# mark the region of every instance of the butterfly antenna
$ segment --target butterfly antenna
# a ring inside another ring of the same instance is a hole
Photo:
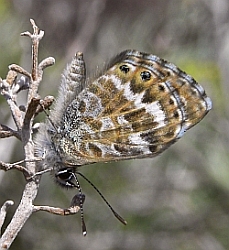
[[[73,185],[78,189],[79,195],[79,201],[80,213],[81,217],[82,231],[83,236],[86,236],[87,232],[86,229],[86,225],[84,219],[83,203],[83,199],[84,201],[83,197],[84,195],[82,193],[81,187],[76,175],[77,174],[72,173],[73,178],[74,177],[76,184]]]
[[[49,121],[55,130],[57,131],[57,129],[55,125],[51,119],[50,119],[49,115],[43,107],[43,110],[47,117]]]
[[[41,108],[42,106],[43,111],[47,117],[49,121],[53,127],[56,131],[57,133],[57,129],[55,125],[51,119],[50,119],[49,115],[45,109],[44,105],[41,103],[40,104]]]
[[[126,219],[125,221],[112,207],[103,195],[93,183],[86,177],[81,173],[79,172],[75,172],[84,178],[97,192],[100,196],[110,209],[114,215],[119,221],[125,225],[127,225]]]

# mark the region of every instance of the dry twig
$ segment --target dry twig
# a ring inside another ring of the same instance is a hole
[[[54,58],[50,57],[38,62],[38,53],[39,43],[44,35],[44,31],[40,30],[32,19],[30,21],[33,28],[33,35],[29,32],[25,32],[20,35],[30,37],[32,41],[32,66],[31,73],[28,72],[20,66],[13,64],[9,66],[9,71],[5,80],[0,78],[0,93],[6,100],[10,108],[12,116],[16,125],[17,130],[15,131],[4,125],[0,124],[0,138],[4,138],[13,136],[21,140],[24,148],[25,160],[19,163],[11,164],[0,162],[0,169],[6,171],[13,169],[17,169],[23,173],[27,182],[19,205],[11,221],[2,235],[0,241],[0,249],[8,249],[27,220],[33,212],[44,211],[55,214],[64,215],[74,214],[78,212],[79,208],[77,202],[67,209],[56,208],[45,206],[34,206],[33,203],[38,191],[41,175],[36,173],[36,160],[34,156],[34,146],[32,138],[32,134],[34,117],[40,112],[50,106],[55,98],[48,96],[42,102],[38,93],[38,88],[42,80],[43,72],[45,68],[54,64],[55,62]],[[18,107],[16,100],[19,92],[28,88],[28,92],[26,108]],[[0,228],[4,222],[6,214],[6,208],[13,203],[8,201],[1,207],[0,214]],[[18,79],[18,74],[22,74],[22,77]],[[25,163],[25,167],[21,166],[20,163]]]

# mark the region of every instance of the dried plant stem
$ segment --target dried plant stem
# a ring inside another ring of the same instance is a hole
[[[6,201],[3,205],[0,210],[0,227],[1,229],[4,222],[6,215],[7,209],[8,207],[13,205],[14,203],[13,201],[9,200],[10,201]]]
[[[0,239],[0,249],[8,249],[27,220],[34,211],[33,201],[37,195],[41,175],[35,175],[36,171],[36,163],[34,160],[34,147],[32,137],[32,126],[34,118],[40,104],[40,98],[38,94],[38,88],[42,79],[43,69],[54,64],[54,58],[48,58],[42,61],[40,65],[38,65],[38,53],[39,41],[43,38],[44,32],[39,30],[34,21],[30,20],[33,27],[33,34],[25,32],[21,35],[30,37],[32,41],[32,67],[31,74],[19,66],[14,64],[9,67],[10,70],[5,80],[0,79],[0,86],[1,93],[5,98],[9,105],[14,120],[17,127],[17,131],[14,131],[6,126],[1,125],[0,129],[1,129],[0,135],[3,137],[15,136],[21,140],[24,148],[25,158],[25,167],[15,164],[7,164],[0,161],[0,169],[7,171],[8,170],[14,168],[23,172],[27,180],[29,180],[26,185],[19,205],[12,219]],[[25,115],[16,104],[16,96],[21,87],[22,86],[17,86],[16,80],[18,72],[29,80],[30,87],[29,88],[27,100],[27,106]],[[0,218],[0,227],[4,223],[7,204],[6,203],[1,207]],[[32,178],[28,178],[28,175],[35,176]]]
[[[28,94],[27,103],[27,107],[25,115],[23,120],[23,114],[16,105],[16,101],[9,95],[9,98],[6,98],[8,103],[11,107],[11,111],[18,129],[21,133],[21,139],[24,147],[25,157],[27,159],[34,159],[34,148],[32,138],[32,126],[35,113],[40,100],[37,93],[39,84],[42,78],[42,73],[38,69],[37,61],[38,55],[38,47],[40,39],[44,36],[44,32],[39,32],[38,28],[33,20],[30,21],[33,27],[34,33],[25,32],[24,35],[30,36],[32,40],[32,58],[33,62],[32,69],[32,73],[30,79],[30,88]],[[33,211],[33,202],[37,194],[39,186],[39,181],[40,177],[38,176],[25,185],[25,187],[21,201],[11,221],[7,227],[1,238],[0,243],[1,249],[8,249],[28,218],[29,218]],[[25,161],[26,168],[30,173],[35,174],[36,167],[36,163],[33,161]],[[27,77],[31,75],[19,66],[15,65],[11,65],[10,70],[13,70],[18,73],[19,72]]]
[[[43,72],[45,68],[54,64],[55,62],[54,58],[50,57],[47,58],[38,63],[38,53],[39,43],[44,34],[44,31],[40,30],[32,19],[30,21],[33,28],[33,35],[29,32],[25,32],[20,35],[31,38],[32,44],[32,66],[31,73],[28,72],[20,66],[13,64],[9,66],[9,71],[5,80],[0,79],[0,94],[4,96],[10,108],[17,130],[16,131],[4,125],[0,124],[0,138],[4,138],[13,136],[21,140],[24,148],[25,160],[14,164],[5,163],[0,160],[0,169],[6,171],[13,169],[16,169],[23,173],[27,182],[19,205],[11,221],[2,235],[0,239],[0,250],[9,249],[12,243],[27,220],[33,212],[44,211],[54,214],[61,215],[69,215],[77,213],[79,210],[79,198],[75,197],[73,202],[70,207],[65,209],[46,206],[34,206],[33,203],[37,195],[41,176],[44,173],[48,170],[37,172],[36,167],[36,161],[41,160],[34,157],[34,144],[32,138],[33,124],[34,118],[37,114],[50,106],[54,100],[54,97],[48,96],[42,100],[38,94],[38,88],[42,80]],[[27,99],[26,106],[24,114],[21,107],[18,107],[16,101],[17,94],[18,92],[25,89],[29,89]],[[11,202],[7,202],[0,208],[0,230],[4,222],[6,215],[7,207],[13,203]],[[17,76],[20,73],[23,77],[17,82]],[[25,163],[25,167],[21,166],[20,163]]]
[[[5,138],[9,137],[14,136],[20,140],[21,140],[20,134],[19,132],[12,129],[6,126],[7,125],[0,124],[0,138]]]
[[[27,183],[25,187],[21,201],[11,221],[7,227],[0,240],[0,244],[1,250],[5,249],[9,249],[9,248],[19,232],[25,223],[32,213],[33,211],[33,207],[32,205],[33,201],[37,195],[39,184],[33,181]]]
[[[77,213],[80,209],[80,207],[79,206],[75,206],[68,208],[65,209],[53,207],[47,206],[34,206],[33,208],[33,212],[42,211],[48,212],[53,214],[65,216],[67,215],[71,215]]]

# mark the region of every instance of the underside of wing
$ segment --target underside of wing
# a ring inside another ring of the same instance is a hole
[[[75,120],[65,127],[65,131],[69,131],[68,135],[68,140],[72,141],[79,157],[85,158],[89,162],[95,162],[147,157],[154,156],[166,149],[184,134],[184,132],[199,122],[207,113],[211,108],[211,101],[206,95],[203,88],[191,77],[179,69],[174,65],[163,60],[155,56],[142,53],[135,51],[125,51],[112,61],[107,71],[82,91],[76,99],[67,110],[65,123],[70,120]]]

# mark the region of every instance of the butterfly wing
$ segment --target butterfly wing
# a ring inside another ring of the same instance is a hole
[[[151,157],[156,155],[166,149],[184,134],[184,132],[199,122],[208,112],[212,108],[211,100],[206,95],[203,88],[190,76],[179,69],[174,65],[163,60],[153,55],[143,53],[132,50],[128,50],[123,52],[113,59],[103,74],[85,88],[67,108],[63,117],[62,134],[62,138],[55,144],[61,155],[67,161],[81,165],[96,162],[136,158]]]

